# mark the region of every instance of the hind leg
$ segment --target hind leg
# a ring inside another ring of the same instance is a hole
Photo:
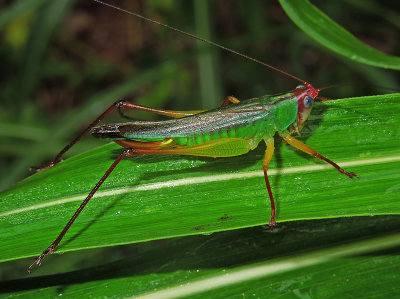
[[[175,118],[179,118],[183,117],[188,116],[202,112],[203,111],[173,111],[158,109],[153,108],[132,103],[128,101],[122,100],[114,103],[96,119],[74,139],[69,143],[57,154],[53,160],[46,164],[38,167],[30,167],[33,169],[37,171],[37,172],[47,168],[51,168],[61,161],[63,155],[76,143],[84,136],[95,126],[115,109],[122,110],[139,110],[167,116]]]

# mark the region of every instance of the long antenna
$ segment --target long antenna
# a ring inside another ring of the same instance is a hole
[[[306,85],[308,85],[308,83],[301,79],[284,71],[277,68],[273,66],[241,53],[211,41],[181,30],[176,28],[138,14],[99,0],[92,0],[109,7],[137,17],[147,21],[164,27],[170,30],[177,32],[181,34],[217,47],[226,51],[237,55],[241,57],[269,68],[292,78],[301,82]]]

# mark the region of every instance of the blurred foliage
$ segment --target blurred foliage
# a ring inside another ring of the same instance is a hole
[[[2,42],[0,46],[0,139],[0,191],[29,175],[28,167],[38,165],[50,159],[83,128],[116,99],[127,98],[140,104],[179,110],[207,108],[218,106],[227,94],[242,99],[294,89],[297,82],[248,61],[205,45],[199,46],[195,41],[90,1],[57,0],[22,0],[0,2],[0,26]],[[381,85],[399,90],[399,74],[395,71],[382,70],[352,62],[324,48],[300,31],[287,17],[277,1],[248,0],[200,1],[208,5],[182,0],[110,1],[117,5],[187,31],[197,33],[216,42],[281,68],[318,86],[340,83],[355,83],[366,87],[349,86],[327,90],[323,95],[334,98],[380,93],[373,85]],[[320,1],[312,2],[325,13],[364,42],[387,54],[399,55],[399,3],[392,1],[353,0],[349,1]],[[123,257],[130,249],[120,248],[97,254],[89,252],[77,253],[76,264],[65,266],[62,256],[57,261],[59,271],[81,268],[88,258],[94,264]],[[94,148],[104,142],[87,137],[73,148],[66,157]],[[22,270],[10,262],[0,273],[3,279],[18,277],[11,269]],[[131,113],[135,118],[150,119],[157,116],[140,113]],[[107,122],[120,121],[119,115],[108,117]]]
[[[3,190],[29,174],[28,167],[47,161],[97,115],[116,99],[127,98],[149,106],[177,109],[207,109],[217,106],[226,95],[234,95],[240,99],[290,90],[297,82],[255,64],[205,45],[198,47],[195,41],[90,1],[61,0],[56,2],[43,0],[20,0],[4,2],[0,15],[0,30],[2,28],[0,90],[1,177],[0,190]],[[113,1],[118,5],[190,32],[196,32],[207,38],[277,66],[318,86],[345,82],[361,84],[367,88],[344,87],[325,91],[326,96],[337,97],[375,94],[378,90],[366,87],[372,85],[398,88],[398,73],[368,67],[349,61],[322,48],[300,31],[287,17],[279,5],[273,1],[211,1],[208,8],[196,7],[189,1],[154,1]],[[328,15],[363,41],[384,52],[393,55],[399,52],[398,33],[399,27],[391,24],[397,10],[392,1],[379,5],[379,11],[374,9],[374,2],[355,1],[338,3],[314,2]],[[103,143],[88,137],[70,151],[68,157]],[[156,116],[142,113],[133,116],[149,119]],[[381,19],[385,12],[393,17],[389,19]],[[111,122],[120,119],[116,116],[106,120]]]

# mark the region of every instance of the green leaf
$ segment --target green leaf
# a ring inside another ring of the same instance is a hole
[[[57,252],[75,251],[79,249],[109,246],[188,235],[228,230],[264,224],[269,221],[269,206],[261,166],[265,147],[260,145],[258,149],[244,156],[217,159],[174,156],[140,156],[123,160],[101,187],[65,237]],[[400,208],[398,204],[400,151],[400,121],[398,116],[400,109],[400,94],[385,95],[346,99],[327,102],[317,105],[303,132],[302,140],[343,167],[360,175],[360,180],[351,180],[340,174],[330,166],[279,143],[270,170],[272,188],[278,203],[278,222],[299,220],[368,215],[399,214]],[[35,174],[0,195],[1,204],[0,217],[0,260],[4,261],[37,255],[43,251],[53,240],[91,189],[121,151],[118,145],[109,144],[64,161],[53,168]]]
[[[306,33],[315,40],[333,51],[358,62],[384,68],[400,70],[400,58],[398,57],[387,55],[367,45],[356,38],[350,33],[332,20],[307,0],[298,0],[294,1],[286,0],[280,0],[281,5],[287,14],[293,21],[298,26]]]
[[[299,221],[280,225],[274,233],[269,232],[268,228],[258,227],[222,232],[204,236],[191,236],[160,242],[156,241],[122,247],[120,251],[115,247],[100,255],[90,250],[76,262],[81,270],[58,274],[35,277],[31,276],[43,272],[43,268],[37,271],[28,278],[10,280],[0,283],[0,292],[8,297],[19,296],[35,296],[39,291],[41,297],[52,298],[58,297],[69,298],[90,294],[92,298],[116,297],[121,298],[146,294],[151,298],[175,298],[180,294],[185,294],[191,298],[196,295],[202,298],[216,298],[237,297],[238,293],[245,297],[252,296],[262,298],[282,296],[291,297],[295,294],[307,295],[326,298],[335,298],[340,294],[352,297],[361,294],[367,296],[398,293],[399,289],[397,281],[400,277],[397,269],[400,265],[399,250],[389,249],[399,244],[398,228],[400,223],[400,217],[389,216],[343,218],[339,220]],[[47,263],[46,268],[58,268],[62,271],[76,259],[76,255],[67,254],[60,256],[55,256]],[[118,254],[122,251],[126,253],[117,261],[105,262],[105,257]],[[96,260],[102,262],[101,266],[85,268],[87,261]],[[383,231],[392,233],[387,236],[381,236]]]

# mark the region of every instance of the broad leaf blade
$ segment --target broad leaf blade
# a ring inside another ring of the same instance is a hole
[[[241,228],[268,223],[269,217],[269,206],[261,166],[264,148],[260,145],[258,149],[244,156],[222,159],[181,157],[144,156],[123,160],[109,177],[68,233],[57,252],[130,243],[142,241]],[[313,112],[313,118],[304,130],[303,141],[328,157],[360,175],[360,180],[351,180],[317,160],[296,151],[285,145],[278,146],[275,157],[271,164],[271,179],[273,191],[278,202],[278,222],[362,215],[399,214],[400,208],[398,204],[400,151],[399,94],[337,100],[318,105]],[[118,145],[110,144],[64,161],[54,168],[33,175],[1,195],[0,225],[2,229],[0,240],[1,261],[5,261],[39,254],[57,235],[86,195],[120,152]]]
[[[96,267],[86,268],[80,263],[82,270],[73,272],[22,279],[0,282],[0,290],[9,297],[35,295],[39,291],[42,297],[52,297],[75,298],[80,295],[90,294],[93,298],[104,297],[116,297],[121,298],[140,295],[145,293],[154,298],[165,298],[168,291],[174,299],[178,294],[186,293],[191,299],[199,289],[195,286],[207,279],[212,279],[199,290],[206,293],[196,294],[203,297],[233,297],[239,294],[263,297],[291,296],[295,294],[319,294],[326,298],[335,297],[339,294],[360,294],[367,295],[395,292],[399,289],[396,282],[400,276],[395,269],[399,267],[398,249],[391,249],[390,254],[374,251],[395,246],[399,243],[398,230],[400,218],[391,216],[368,217],[344,218],[337,220],[323,220],[285,223],[274,233],[269,232],[267,228],[258,227],[217,233],[207,236],[190,236],[171,240],[167,242],[150,242],[123,247],[125,252],[133,252],[131,256]],[[58,257],[52,257],[52,263],[47,263],[47,269],[74,258],[69,254]],[[225,275],[248,269],[234,284],[222,286],[228,282]],[[255,269],[261,264],[269,267],[269,271],[258,272],[263,277],[254,277]],[[383,231],[390,236],[381,236]],[[43,273],[44,268],[34,273]],[[363,252],[364,256],[353,256]],[[335,261],[329,261],[334,255]],[[115,249],[107,254],[115,253]],[[93,254],[93,249],[87,252]]]
[[[371,47],[357,39],[350,33],[327,16],[307,0],[298,0],[294,1],[286,0],[280,0],[281,5],[287,14],[293,21],[298,26],[306,33],[315,40],[335,52],[345,56],[351,59],[362,63],[384,68],[400,70],[400,58],[398,57],[387,55]]]

